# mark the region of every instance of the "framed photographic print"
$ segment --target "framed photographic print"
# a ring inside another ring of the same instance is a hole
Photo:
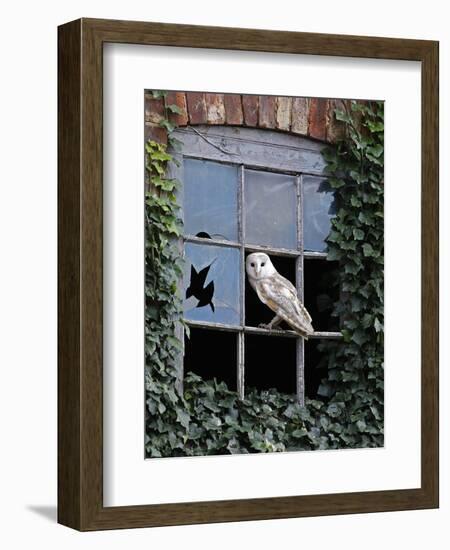
[[[84,19],[59,27],[59,461],[58,521],[79,531],[429,508],[438,507],[438,48],[437,42]]]

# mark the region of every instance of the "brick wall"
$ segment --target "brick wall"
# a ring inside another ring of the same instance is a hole
[[[315,98],[296,98],[277,96],[263,96],[239,94],[225,94],[190,92],[169,92],[165,100],[167,105],[176,104],[181,110],[183,114],[171,114],[170,118],[179,126],[207,124],[212,125],[229,125],[272,129],[308,137],[325,142],[333,143],[343,135],[343,125],[332,116],[339,100]],[[164,114],[164,99],[153,99],[150,94],[145,94],[145,137],[160,142],[166,142],[167,136],[165,129],[158,126]]]

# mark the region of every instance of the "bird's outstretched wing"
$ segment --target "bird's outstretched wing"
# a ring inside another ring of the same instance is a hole
[[[260,300],[264,303],[293,328],[298,333],[306,338],[314,333],[311,317],[303,304],[299,300],[296,290],[292,283],[277,273],[269,277],[265,278],[257,283],[256,290]]]

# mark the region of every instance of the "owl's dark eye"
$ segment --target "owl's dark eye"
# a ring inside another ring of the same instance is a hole
[[[265,263],[261,263],[261,266],[264,267],[265,265]]]
[[[251,263],[251,267],[254,267],[256,265],[253,263]]]

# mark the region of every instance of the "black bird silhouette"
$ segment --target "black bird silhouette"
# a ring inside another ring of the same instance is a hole
[[[190,284],[186,291],[186,298],[193,296],[198,300],[197,308],[205,306],[209,304],[213,312],[215,312],[215,307],[212,301],[214,293],[214,281],[212,281],[205,286],[204,285],[210,268],[216,260],[214,258],[213,262],[198,272],[192,264],[191,267],[191,273]]]
[[[227,237],[223,235],[218,233],[210,235],[206,232],[202,231],[196,234],[196,238],[197,237],[205,239],[218,238],[222,240],[228,240],[228,238]]]

